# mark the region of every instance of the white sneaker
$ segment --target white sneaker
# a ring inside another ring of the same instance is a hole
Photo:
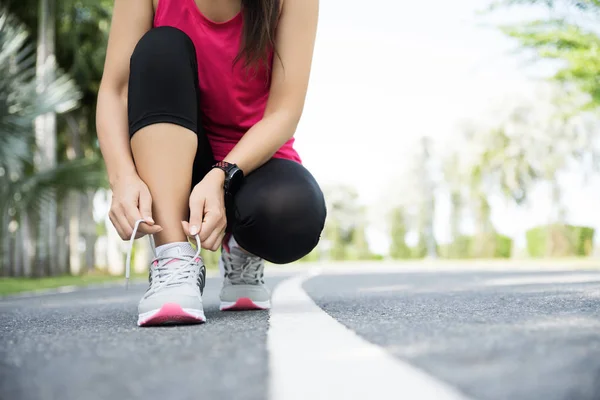
[[[196,238],[198,248],[196,252],[189,243],[175,243],[161,247],[161,252],[157,255],[152,235],[149,237],[155,256],[150,266],[149,277],[150,286],[140,302],[138,308],[138,326],[147,326],[173,324],[181,324],[202,323],[206,321],[203,309],[202,296],[206,279],[206,269],[200,256],[201,247],[198,235]],[[139,225],[144,222],[141,220],[136,222],[130,242],[130,248],[127,256],[126,269],[126,277],[129,282],[132,248]]]
[[[220,295],[221,304],[219,310],[226,311],[257,310],[265,310],[271,308],[271,294],[264,281],[264,260],[258,257],[250,255],[241,249],[232,237],[229,242],[229,246],[223,246],[222,252],[219,264],[221,270],[224,274],[223,286]]]
[[[138,326],[145,326],[171,324],[180,324],[201,323],[206,321],[203,310],[202,295],[204,288],[206,270],[202,260],[188,243],[174,244],[164,250],[152,263],[150,269],[150,287],[140,302],[138,308],[139,313]]]

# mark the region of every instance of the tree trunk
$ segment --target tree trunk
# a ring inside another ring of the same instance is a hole
[[[24,266],[22,229],[18,229],[15,233],[15,235],[10,235],[10,244],[12,249],[11,256],[10,270],[9,275],[13,277],[27,276]]]
[[[481,235],[492,233],[493,229],[491,221],[491,210],[488,201],[486,197],[483,193],[479,193],[475,199],[476,205],[476,217],[477,233]]]
[[[84,194],[80,194],[82,201],[81,228],[83,237],[85,241],[85,265],[88,271],[93,271],[96,267],[96,257],[95,246],[97,239],[96,224],[93,213],[93,203],[95,195],[95,191],[91,190]]]
[[[562,193],[560,185],[555,177],[552,181],[552,197],[551,195],[552,202],[553,218],[555,220],[550,222],[561,224],[565,224],[565,210],[562,204]]]
[[[0,252],[2,257],[1,258],[0,271],[3,276],[10,276],[11,272],[11,248],[14,246],[11,246],[11,234],[9,231],[9,223],[10,219],[7,208],[0,216],[0,221],[1,237],[2,239]]]
[[[420,170],[421,180],[422,200],[420,215],[420,220],[421,227],[420,231],[423,235],[424,242],[426,249],[426,257],[431,258],[437,258],[437,246],[435,236],[434,224],[435,212],[435,186],[432,178],[431,155],[431,141],[429,137],[423,137],[421,140],[421,157],[422,157]]]
[[[69,203],[68,198],[61,201],[59,209],[61,210],[60,215],[60,225],[57,230],[58,242],[57,256],[58,264],[58,273],[61,275],[66,275],[69,271],[69,247],[67,242],[69,233],[68,231],[69,219]]]
[[[80,250],[80,211],[81,205],[79,193],[70,193],[68,197],[69,211],[68,209],[69,217],[69,221],[68,225],[69,233],[68,237],[69,249],[69,259],[70,273],[73,275],[79,275],[82,270]]]
[[[19,233],[17,241],[17,247],[21,253],[19,257],[22,261],[24,277],[34,277],[34,272],[33,265],[35,257],[35,245],[32,236],[32,224],[28,215],[24,213],[21,218]]]
[[[74,242],[72,242],[71,251],[71,260],[77,258],[78,262],[77,269],[78,273],[84,270],[93,271],[96,265],[95,248],[95,243],[97,239],[96,231],[96,227],[93,215],[93,202],[96,191],[89,191],[86,193],[79,193],[75,195],[77,200],[72,199],[72,203],[77,205],[71,208],[71,228],[77,230],[72,232],[73,240],[76,235],[78,243],[83,237],[85,244],[84,264],[80,266],[82,257],[79,249],[79,245],[73,246]],[[85,130],[81,130],[87,121],[78,120],[72,114],[67,116],[66,120],[69,127],[68,131],[69,133],[70,144],[74,158],[84,158],[85,156],[81,140]]]
[[[452,241],[454,244],[460,235],[460,222],[462,219],[462,198],[460,192],[457,190],[453,190],[451,194],[451,201],[450,220],[449,222]]]
[[[50,82],[55,78],[55,0],[40,0],[39,7],[39,29],[37,52],[36,77],[39,93],[44,92]],[[40,272],[47,272],[50,276],[57,273],[57,240],[56,236],[57,220],[57,207],[55,198],[51,198],[48,202],[44,204],[40,211],[37,244],[37,267]],[[42,171],[56,167],[56,116],[53,112],[38,117],[35,122],[37,153],[35,158],[37,170]]]

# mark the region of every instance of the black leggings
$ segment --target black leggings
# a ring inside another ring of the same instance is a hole
[[[300,164],[290,160],[272,159],[248,175],[232,203],[227,205],[228,231],[233,233],[236,240],[244,249],[273,263],[282,264],[293,262],[304,256],[316,247],[323,229],[326,216],[326,209],[323,194],[313,176]],[[131,57],[128,102],[130,135],[149,125],[159,123],[173,123],[197,133],[198,145],[193,168],[193,186],[199,182],[211,168],[214,163],[213,155],[208,139],[200,122],[198,71],[195,47],[190,38],[182,31],[172,27],[161,27],[150,30],[138,43]]]

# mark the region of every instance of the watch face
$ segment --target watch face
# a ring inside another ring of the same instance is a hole
[[[244,178],[243,172],[238,168],[233,168],[230,172],[228,186],[227,191],[231,194],[236,194],[239,189],[240,188],[243,181],[243,176]]]

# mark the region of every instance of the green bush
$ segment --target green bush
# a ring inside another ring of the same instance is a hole
[[[471,236],[461,235],[452,243],[444,246],[440,246],[440,256],[444,258],[457,259],[482,258],[510,258],[512,251],[513,240],[509,237],[495,233]]]
[[[526,233],[527,245],[528,254],[532,257],[555,257],[578,256],[589,256],[593,250],[593,240],[595,232],[593,228],[578,226],[553,224],[555,225],[542,226],[531,229]]]
[[[496,237],[496,248],[494,258],[510,258],[512,253],[513,240],[510,237],[498,234]]]
[[[495,233],[491,233],[489,234],[480,234],[473,237],[471,248],[471,256],[474,258],[510,258],[512,250],[512,239],[506,236]]]
[[[577,239],[576,254],[580,256],[590,256],[593,252],[595,229],[590,227],[577,226],[573,226],[572,228]]]
[[[496,235],[492,233],[493,234],[478,234],[474,236],[472,240],[470,253],[472,258],[494,258],[496,251]]]
[[[471,257],[471,248],[473,240],[473,237],[469,236],[461,235],[452,243],[446,246],[447,248],[445,256],[440,252],[443,257],[453,259],[465,259]]]
[[[547,227],[537,227],[527,231],[526,233],[527,251],[530,257],[540,257],[544,256],[546,252],[547,238]]]

